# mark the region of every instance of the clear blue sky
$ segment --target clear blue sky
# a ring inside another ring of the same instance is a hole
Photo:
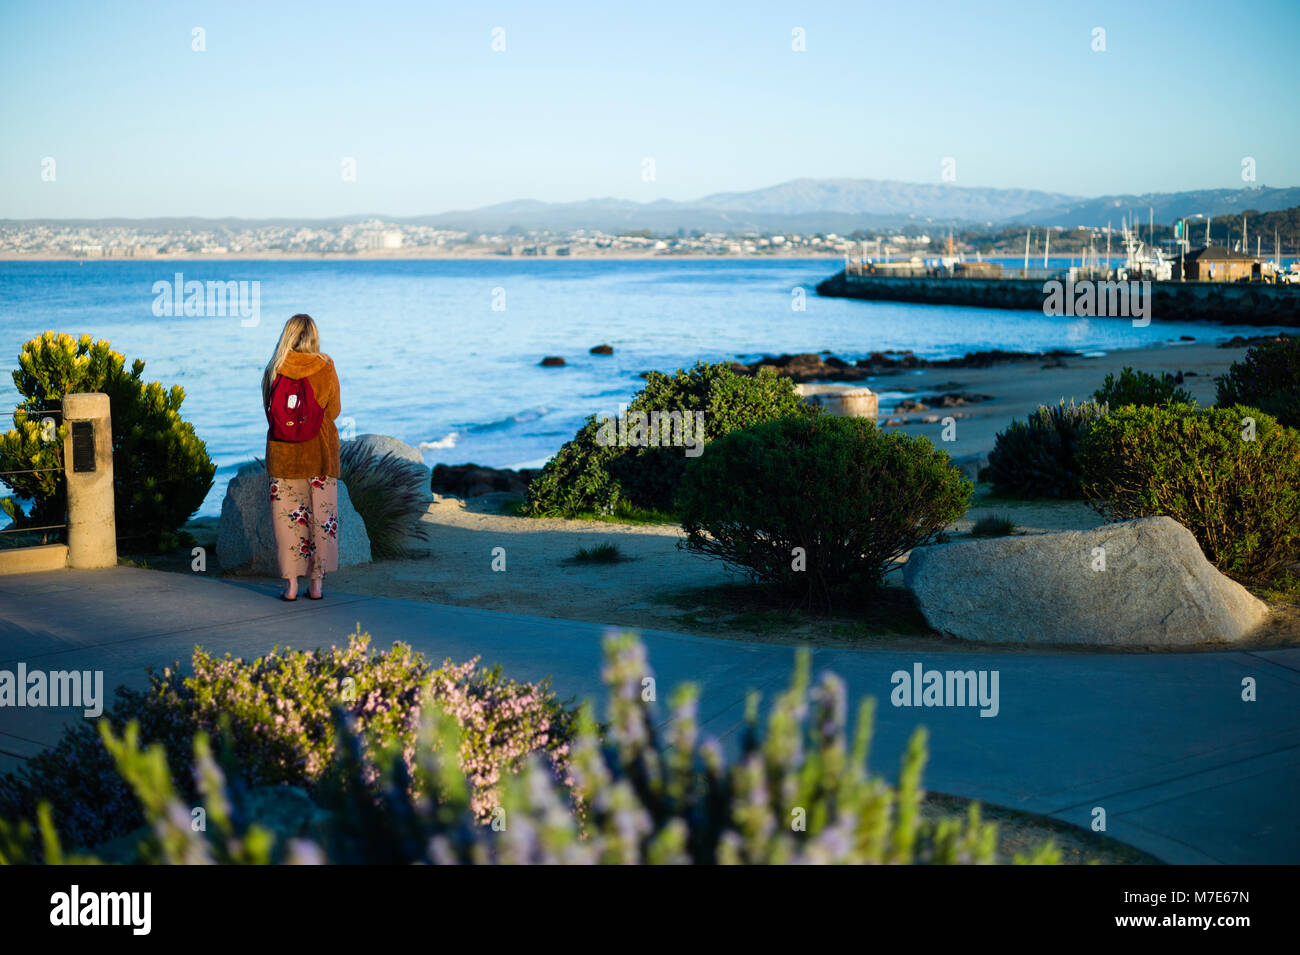
[[[691,199],[713,192],[756,188],[799,177],[855,177],[939,182],[941,159],[955,157],[958,185],[1037,188],[1079,195],[1242,186],[1241,158],[1255,158],[1258,185],[1300,185],[1299,3],[1122,2],[688,3],[528,3],[30,2],[0,1],[0,218],[185,215],[313,217],[368,212],[410,216],[525,197],[556,201],[598,197]],[[356,158],[357,181],[339,176],[342,157]],[[42,158],[55,158],[56,181],[41,182]],[[1106,52],[1091,51],[1093,27],[1105,28]],[[206,53],[190,49],[195,26],[206,31]],[[656,181],[642,181],[642,158],[655,158]],[[792,51],[792,29],[805,30],[806,52]],[[505,52],[491,50],[494,27],[505,28]]]

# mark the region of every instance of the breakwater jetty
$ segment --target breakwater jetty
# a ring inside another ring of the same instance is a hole
[[[848,275],[842,271],[818,284],[815,291],[822,296],[1019,310],[1042,310],[1047,296],[1045,279],[927,276]],[[1156,281],[1151,283],[1150,313],[1153,318],[1265,326],[1300,327],[1300,286],[1242,283]]]

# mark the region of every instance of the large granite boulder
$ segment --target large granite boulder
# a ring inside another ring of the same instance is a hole
[[[1169,517],[1154,517],[1108,525],[1095,529],[962,542],[915,549],[903,569],[905,583],[915,594],[926,620],[937,630],[966,640],[997,643],[1161,647],[1242,641],[1269,616],[1267,606],[1207,562],[1191,532]]]
[[[223,571],[236,573],[275,577],[279,575],[270,512],[269,481],[264,467],[244,465],[229,483],[223,502],[217,541],[217,555]],[[372,558],[369,538],[363,520],[352,505],[345,485],[341,479],[338,483],[339,524],[339,568],[370,562]]]
[[[361,434],[343,444],[355,447],[359,452],[367,454],[372,457],[381,457],[387,453],[392,453],[396,457],[419,464],[424,465],[423,457],[420,450],[393,437],[377,434]]]

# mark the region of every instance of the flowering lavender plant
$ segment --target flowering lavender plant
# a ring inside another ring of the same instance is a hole
[[[608,690],[608,724],[602,733],[584,706],[569,759],[572,793],[558,782],[540,747],[523,756],[520,773],[468,771],[499,787],[500,799],[483,824],[466,771],[462,733],[479,707],[433,682],[425,687],[412,754],[379,751],[365,739],[361,714],[334,706],[334,772],[327,774],[314,794],[327,818],[316,837],[276,840],[266,826],[235,811],[203,733],[196,740],[194,764],[199,789],[215,825],[200,834],[181,824],[189,811],[172,789],[161,747],[139,751],[137,729],[129,726],[120,738],[102,722],[104,741],[137,796],[149,823],[146,859],[170,863],[257,862],[492,864],[782,863],[985,863],[995,861],[996,827],[981,820],[977,805],[964,819],[924,820],[921,811],[925,736],[919,729],[909,744],[896,787],[868,774],[866,758],[872,723],[872,702],[864,701],[851,739],[848,732],[844,683],[829,672],[812,684],[808,653],[801,652],[790,688],[775,700],[761,728],[756,695],[750,697],[739,757],[729,764],[718,744],[698,732],[696,690],[688,685],[674,694],[667,724],[641,696],[642,680],[651,675],[641,642],[627,635],[608,638],[603,676]],[[32,826],[0,824],[0,862],[32,859],[38,839]],[[47,860],[64,857],[49,812],[42,809],[39,836]],[[1016,861],[1054,863],[1060,856],[1049,844]],[[435,702],[440,691],[450,707]],[[452,670],[445,678],[461,686]]]
[[[421,781],[412,774],[423,707],[433,702],[458,723],[458,763],[468,778],[474,811],[485,820],[497,804],[501,778],[519,770],[523,755],[537,752],[558,780],[563,780],[575,714],[558,701],[546,680],[532,685],[503,678],[498,668],[480,668],[477,659],[433,668],[423,655],[398,642],[388,651],[372,651],[370,635],[357,631],[344,647],[307,651],[275,650],[251,662],[194,649],[191,675],[185,677],[175,665],[152,675],[146,692],[121,691],[102,721],[118,735],[133,721],[143,741],[159,743],[183,797],[197,796],[191,740],[197,731],[211,737],[218,749],[234,754],[227,768],[237,786],[250,789],[289,785],[312,793],[333,770],[336,741],[332,709],[340,709],[366,744],[372,784],[379,777],[375,765],[394,756],[404,761],[415,786]],[[50,800],[66,836],[79,846],[94,845],[137,827],[144,819],[93,724],[80,724],[67,732],[55,748],[34,758],[19,773],[0,778],[0,815],[33,820],[41,799]]]

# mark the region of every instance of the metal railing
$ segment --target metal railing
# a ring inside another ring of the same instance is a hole
[[[14,526],[0,529],[0,535],[10,535],[41,534],[40,544],[48,544],[51,531],[67,530],[67,523],[39,525],[23,525],[20,521],[20,517],[12,517]],[[0,472],[0,481],[14,491],[13,485],[6,478],[12,475],[25,475],[56,472],[63,475],[65,467],[61,465],[54,467],[4,470]],[[35,413],[41,420],[43,428],[48,427],[52,430],[56,429],[55,417],[62,417],[62,408],[45,408]],[[22,408],[17,408],[12,417],[16,427],[19,423],[21,417],[30,420],[33,414]]]

